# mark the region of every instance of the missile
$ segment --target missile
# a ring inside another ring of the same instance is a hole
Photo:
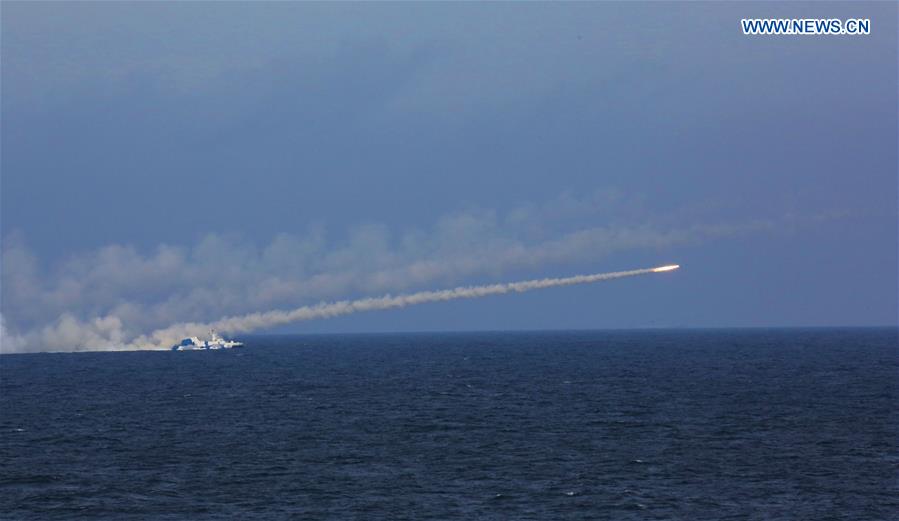
[[[652,272],[665,272],[674,270],[679,268],[681,266],[677,264],[672,264],[674,265],[667,265],[659,267],[654,268],[653,267]]]

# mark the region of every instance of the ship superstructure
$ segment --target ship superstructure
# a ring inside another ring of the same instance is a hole
[[[199,350],[208,350],[229,349],[243,346],[243,343],[238,341],[226,340],[221,337],[213,329],[210,333],[210,340],[202,340],[197,337],[189,337],[184,339],[178,344],[174,345],[171,349],[174,351]]]

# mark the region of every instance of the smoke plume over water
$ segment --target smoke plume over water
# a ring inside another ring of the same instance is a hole
[[[539,289],[597,282],[614,279],[670,271],[680,266],[670,265],[660,267],[558,278],[548,278],[506,283],[460,287],[452,289],[419,292],[394,296],[388,295],[305,306],[289,310],[281,310],[227,317],[210,323],[181,323],[157,330],[148,335],[137,338],[130,347],[145,349],[161,349],[166,348],[189,336],[203,336],[213,329],[229,334],[243,333],[299,321],[329,318],[366,311],[383,310],[427,303],[469,298],[478,298],[515,292],[519,293]]]

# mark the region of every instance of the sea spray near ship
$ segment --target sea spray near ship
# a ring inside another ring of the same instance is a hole
[[[299,321],[330,318],[359,312],[399,308],[431,302],[439,302],[460,299],[476,298],[511,293],[518,293],[547,288],[589,283],[648,274],[668,272],[678,269],[678,264],[657,267],[606,273],[601,273],[560,278],[549,278],[476,286],[467,286],[435,291],[423,291],[409,294],[391,295],[333,302],[300,307],[292,310],[279,310],[227,317],[211,323],[186,323],[176,324],[137,338],[132,344],[139,348],[158,349],[179,338],[191,341],[186,347],[194,346],[193,339],[200,332],[211,329],[224,331],[231,334],[256,330]]]

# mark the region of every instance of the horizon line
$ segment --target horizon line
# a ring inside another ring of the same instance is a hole
[[[398,335],[449,334],[523,333],[554,333],[577,332],[626,332],[677,331],[675,332],[692,331],[742,330],[816,330],[863,329],[895,329],[899,334],[899,324],[888,325],[790,326],[660,326],[605,328],[536,329],[516,329],[510,330],[494,329],[472,330],[432,330],[363,332],[283,333],[249,333],[241,337],[330,336]],[[74,351],[44,351],[22,352],[4,352],[0,349],[0,356],[55,354],[116,353],[152,352],[165,353],[169,350],[139,349],[122,349],[118,350],[100,349],[85,349]]]

